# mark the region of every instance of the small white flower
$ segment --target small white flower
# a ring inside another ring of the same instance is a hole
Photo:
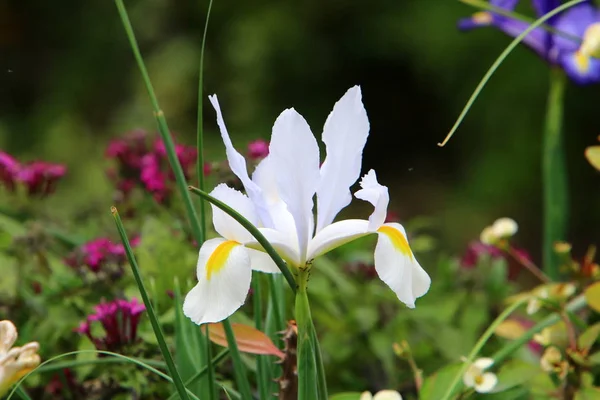
[[[39,365],[41,360],[37,352],[39,349],[39,344],[35,342],[28,343],[22,347],[12,347],[18,336],[16,328],[12,322],[5,320],[0,322],[0,396],[7,392],[10,387],[26,374]]]
[[[493,230],[492,226],[488,226],[483,229],[483,230],[480,235],[480,241],[485,244],[490,245],[494,244],[497,240],[497,238]]]
[[[540,360],[540,365],[543,371],[548,372],[554,372],[562,360],[562,355],[559,349],[553,346],[549,346],[544,352]]]
[[[508,238],[513,236],[517,233],[518,229],[518,225],[513,219],[509,218],[501,218],[496,220],[492,226],[493,231],[496,237],[501,238]]]
[[[488,393],[497,385],[497,376],[493,373],[484,371],[493,365],[493,359],[489,358],[479,358],[471,365],[469,367],[463,377],[464,384],[468,387],[474,388],[475,391],[479,393]]]
[[[366,391],[361,394],[360,400],[402,400],[402,396],[397,391],[391,390],[383,390],[378,392],[373,396],[370,392]]]

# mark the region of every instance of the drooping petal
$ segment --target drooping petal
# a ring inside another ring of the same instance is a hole
[[[389,204],[389,195],[387,187],[379,184],[374,170],[370,170],[362,179],[360,183],[362,189],[355,193],[355,197],[365,201],[367,201],[373,205],[375,209],[369,218],[369,229],[374,231],[380,227],[384,222],[386,217],[388,204]]]
[[[268,273],[279,273],[281,272],[277,266],[268,254],[262,251],[257,250],[249,248],[247,249],[251,262],[251,266],[252,270]]]
[[[532,4],[536,13],[537,16],[540,17],[555,9],[556,8],[560,5],[560,1],[558,0],[532,0]]]
[[[251,283],[251,263],[247,249],[237,242],[217,238],[208,240],[200,248],[197,270],[198,283],[186,296],[183,307],[184,314],[197,324],[218,322],[228,317],[244,304]]]
[[[338,212],[349,204],[352,198],[350,188],[359,177],[362,163],[362,154],[369,132],[369,121],[362,100],[361,90],[359,86],[355,86],[347,91],[344,95],[336,104],[325,122],[322,139],[326,146],[327,156],[320,170],[321,179],[317,192],[317,232],[333,221]]]
[[[254,205],[248,197],[235,189],[229,187],[225,184],[220,184],[209,194],[228,205],[247,219],[253,224],[257,226],[258,220]],[[239,223],[226,213],[217,207],[211,204],[213,215],[213,223],[216,231],[223,237],[230,240],[242,243],[252,240],[252,235]]]
[[[489,26],[496,22],[504,17],[501,15],[491,11],[480,11],[473,14],[472,16],[459,20],[458,27],[459,29],[464,31],[473,29],[478,27]],[[510,11],[513,10],[518,2],[518,0],[491,0],[490,5]]]
[[[569,77],[575,82],[581,85],[585,85],[600,82],[600,59],[599,59],[585,55],[578,51],[573,52],[565,52],[560,55],[558,61]]]
[[[218,100],[217,95],[213,95],[208,97],[215,110],[217,115],[217,121],[224,144],[226,148],[226,153],[230,168],[235,175],[240,179],[248,195],[253,202],[262,221],[266,226],[270,225],[270,218],[268,212],[268,208],[264,203],[263,197],[260,189],[249,177],[245,158],[235,149],[226,128]]]
[[[317,233],[309,243],[308,248],[307,259],[310,260],[315,258],[356,239],[375,232],[369,229],[369,221],[356,219],[339,221],[327,226]]]
[[[496,385],[498,381],[497,377],[494,373],[488,372],[481,375],[475,382],[474,388],[476,392],[481,393],[487,393],[491,391]]]
[[[296,267],[300,266],[300,258],[298,250],[298,241],[290,241],[288,237],[283,233],[274,229],[266,228],[261,228],[260,231],[265,237],[271,245],[284,260]],[[245,243],[246,247],[264,252],[264,249],[254,238],[252,241]]]
[[[427,273],[424,271],[415,258],[409,246],[404,229],[399,223],[390,223],[382,226],[378,229],[379,237],[375,251],[375,257],[374,261],[376,270],[380,278],[394,291],[398,298],[410,308],[414,308],[416,298],[423,296],[428,290],[431,284],[431,280]]]
[[[276,177],[279,194],[287,206],[294,219],[296,227],[300,257],[302,263],[305,259],[307,244],[312,233],[310,228],[314,220],[312,212],[313,208],[313,198],[319,183],[320,174],[319,169],[319,151],[317,143],[305,119],[293,109],[286,109],[277,119],[273,127],[272,138],[270,144],[270,158],[277,173]]]

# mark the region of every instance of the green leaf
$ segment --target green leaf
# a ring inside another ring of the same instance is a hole
[[[596,400],[600,398],[600,388],[596,387],[592,387],[588,388],[584,388],[575,393],[574,400]]]
[[[330,397],[329,400],[360,400],[360,397],[362,393],[356,392],[348,392],[346,393],[342,393],[336,394]]]
[[[462,362],[457,364],[451,364],[442,368],[435,373],[424,380],[420,393],[419,400],[437,400],[441,399],[457,374],[458,374],[462,367]]]
[[[591,348],[597,340],[600,334],[600,323],[596,323],[584,331],[579,337],[577,341],[578,348],[579,352],[584,353],[582,354],[587,354]]]
[[[317,374],[315,352],[311,330],[311,318],[308,298],[306,291],[306,283],[303,281],[307,279],[306,273],[300,272],[299,276],[300,286],[296,294],[295,314],[298,328],[297,351],[298,387],[298,400],[314,400],[319,399]]]
[[[597,312],[600,312],[600,282],[596,282],[589,286],[585,289],[584,294],[586,301],[590,308]]]
[[[493,392],[502,392],[527,382],[539,373],[539,366],[535,365],[519,360],[511,360],[503,364],[497,375],[498,379],[498,384],[494,387]]]

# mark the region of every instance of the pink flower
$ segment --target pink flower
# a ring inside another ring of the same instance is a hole
[[[83,265],[87,267],[92,271],[96,273],[100,272],[103,268],[109,264],[115,265],[120,268],[126,261],[126,255],[124,246],[120,243],[114,243],[108,238],[102,237],[86,243],[65,259],[66,264],[74,268],[77,268]],[[130,243],[133,248],[140,243],[140,238],[136,236]]]
[[[472,268],[476,266],[481,258],[486,256],[493,258],[498,258],[503,257],[503,251],[494,246],[485,244],[479,241],[473,241],[469,243],[466,251],[461,259],[460,264],[463,268]]]
[[[18,162],[14,158],[8,154],[0,151],[0,181],[6,185],[9,190],[14,190],[15,178],[20,166]]]
[[[75,331],[88,337],[95,345],[97,349],[101,350],[118,351],[129,345],[136,343],[137,339],[137,330],[141,315],[145,310],[145,306],[138,302],[135,298],[130,301],[119,299],[108,303],[103,302],[95,306],[95,313],[88,316],[85,321],[81,323]],[[93,337],[90,326],[93,323],[100,323],[104,331],[104,337]]]
[[[253,160],[259,160],[265,158],[269,153],[269,143],[261,138],[257,140],[253,141],[248,144],[248,157]]]

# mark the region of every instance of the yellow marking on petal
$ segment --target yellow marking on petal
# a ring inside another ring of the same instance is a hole
[[[584,55],[581,51],[577,51],[574,56],[576,66],[579,71],[579,72],[584,73],[588,72],[590,67],[590,57]]]
[[[398,230],[392,227],[384,225],[380,227],[377,231],[380,233],[385,234],[391,241],[394,247],[400,252],[404,255],[412,259],[413,255],[407,240],[403,234]]]
[[[240,243],[233,241],[225,241],[217,246],[209,258],[206,265],[206,279],[210,280],[212,274],[217,273],[223,268],[229,257],[232,250],[236,247],[240,245]]]
[[[473,22],[479,25],[487,25],[492,23],[493,18],[491,13],[483,11],[479,12],[477,12],[472,15],[472,18]]]

